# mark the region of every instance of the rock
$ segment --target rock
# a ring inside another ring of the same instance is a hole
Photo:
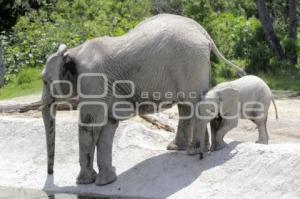
[[[167,144],[174,138],[175,134],[159,130],[149,129],[134,121],[121,121],[114,140],[113,157],[113,163],[117,170],[118,178],[114,183],[106,186],[97,186],[93,184],[77,187],[75,179],[79,171],[78,154],[77,117],[60,117],[57,121],[55,169],[54,174],[47,176],[46,169],[46,153],[44,127],[41,118],[21,118],[2,116],[0,120],[0,193],[2,187],[20,188],[30,190],[42,190],[48,193],[69,193],[116,196],[155,198],[187,199],[192,198],[239,198],[243,197],[252,198],[300,198],[300,145],[296,143],[287,143],[263,145],[250,142],[238,142],[227,139],[228,146],[223,149],[206,155],[203,160],[199,160],[199,156],[189,156],[182,152],[170,152],[165,149]],[[98,165],[95,161],[94,168]]]

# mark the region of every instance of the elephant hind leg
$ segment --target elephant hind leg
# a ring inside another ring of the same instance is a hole
[[[268,144],[269,136],[268,134],[266,125],[267,119],[262,119],[264,120],[256,120],[252,121],[257,125],[259,135],[258,133],[258,141],[255,142],[257,143],[264,144]]]
[[[191,118],[187,118],[187,116],[189,116],[191,112],[191,107],[187,106],[189,105],[178,104],[177,107],[178,107],[179,119],[177,131],[175,139],[170,142],[167,147],[167,150],[186,150],[188,146],[188,143],[191,142],[192,134],[192,120]]]
[[[204,158],[203,157],[203,153],[205,152],[208,152],[210,146],[209,145],[209,137],[207,127],[207,121],[200,120],[199,118],[195,117],[193,117],[193,133],[192,140],[189,144],[189,145],[187,149],[187,154],[189,155],[193,155],[200,154],[200,159]]]

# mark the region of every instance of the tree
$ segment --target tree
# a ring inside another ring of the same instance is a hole
[[[4,84],[4,80],[5,70],[4,63],[2,57],[2,50],[1,39],[0,42],[0,87]]]
[[[155,14],[165,13],[169,13],[176,14],[180,15],[182,12],[182,2],[179,0],[151,0],[151,10],[152,14],[157,15]]]
[[[49,10],[51,9],[53,5],[57,0],[22,0],[18,1],[14,0],[6,0],[4,1],[0,0],[0,21],[1,21],[0,25],[0,29],[1,31],[5,30],[9,30],[10,28],[16,24],[18,18],[28,12],[32,10],[38,10],[43,7],[44,8],[48,8]]]
[[[258,10],[259,16],[263,29],[266,39],[268,42],[270,47],[274,53],[279,59],[280,60],[284,60],[286,57],[284,51],[276,34],[274,30],[272,22],[269,11],[266,5],[265,0],[256,0],[256,5]]]
[[[292,45],[290,51],[291,51],[288,57],[291,63],[293,64],[297,64],[297,26],[298,21],[297,20],[297,7],[296,0],[289,0],[289,21],[288,36],[290,40]]]

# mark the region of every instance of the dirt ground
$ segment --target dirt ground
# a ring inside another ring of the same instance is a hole
[[[278,111],[279,119],[276,121],[274,108],[272,103],[269,110],[268,126],[268,130],[270,139],[270,143],[300,142],[300,94],[292,92],[284,91],[275,91],[274,94],[276,99],[276,103]],[[238,127],[230,131],[226,136],[227,138],[242,142],[247,141],[256,141],[258,134],[256,127],[251,121],[247,120],[239,120],[239,124]],[[178,115],[176,106],[161,113],[155,114],[152,115],[161,121],[168,124],[176,129],[177,125]],[[8,100],[0,101],[0,105],[7,105],[29,103],[37,101],[40,99],[40,95],[32,95],[30,96],[19,97],[12,99]],[[36,118],[40,118],[42,113],[35,111],[30,111],[25,113],[0,114],[7,117]],[[78,117],[78,111],[69,112],[61,111],[58,114],[58,118],[73,117]],[[129,120],[137,121],[141,123],[149,128],[155,129],[156,127],[150,124],[139,117],[135,117]]]
[[[158,130],[152,125],[137,117],[121,122],[114,138],[113,155],[113,161],[118,177],[117,181],[107,186],[83,185],[76,185],[76,176],[79,172],[78,155],[78,140],[77,111],[69,112],[59,112],[56,124],[56,137],[55,170],[54,175],[47,175],[46,170],[47,161],[46,157],[45,134],[40,112],[29,112],[22,114],[8,114],[0,116],[0,193],[4,187],[10,199],[15,191],[7,191],[13,188],[21,188],[28,198],[26,190],[39,190],[38,197],[48,198],[49,194],[58,193],[93,194],[116,196],[155,198],[191,199],[196,198],[252,198],[300,198],[300,116],[300,101],[295,94],[293,97],[281,97],[276,100],[280,120],[275,119],[273,106],[270,109],[268,125],[271,144],[265,145],[252,143],[257,139],[257,131],[254,124],[245,120],[240,120],[239,126],[228,133],[225,141],[229,144],[221,150],[205,154],[204,159],[200,161],[198,156],[187,156],[184,151],[175,152],[167,151],[166,146],[174,137],[174,133]],[[175,107],[164,112],[151,115],[161,121],[176,128],[178,115]],[[0,103],[0,105],[9,104],[29,103],[39,100],[39,96],[27,96]],[[98,165],[94,159],[94,168]]]

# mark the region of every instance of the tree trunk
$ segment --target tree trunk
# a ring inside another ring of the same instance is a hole
[[[266,6],[265,0],[256,0],[256,5],[258,10],[259,16],[259,18],[262,24],[263,30],[270,47],[278,58],[281,60],[285,59],[286,57],[282,47],[278,38],[275,32],[273,27],[272,22],[268,8]]]
[[[3,113],[16,113],[14,112],[23,113],[29,111],[37,111],[44,110],[43,114],[49,118],[50,117],[46,115],[49,114],[49,111],[41,101],[37,101],[39,102],[34,102],[29,104],[25,104],[7,105],[0,105],[0,114]],[[175,132],[175,129],[167,124],[165,124],[151,116],[141,115],[140,116],[141,118],[155,126],[160,129],[163,129],[169,132]],[[56,105],[56,110],[76,110],[79,102],[77,98],[71,98],[66,101],[62,101]],[[52,167],[53,170],[53,165],[48,168],[50,168],[50,172]],[[71,107],[68,105],[71,104]],[[59,101],[60,100],[56,101],[59,102]],[[49,125],[48,122],[47,125]]]
[[[289,55],[289,59],[292,64],[297,64],[297,27],[298,23],[297,16],[297,7],[296,0],[289,0],[289,25],[288,34],[290,41],[291,39],[292,46],[291,46],[292,48]]]
[[[1,39],[0,42],[0,87],[3,86],[4,82],[5,69],[4,64],[2,57],[2,50]]]

